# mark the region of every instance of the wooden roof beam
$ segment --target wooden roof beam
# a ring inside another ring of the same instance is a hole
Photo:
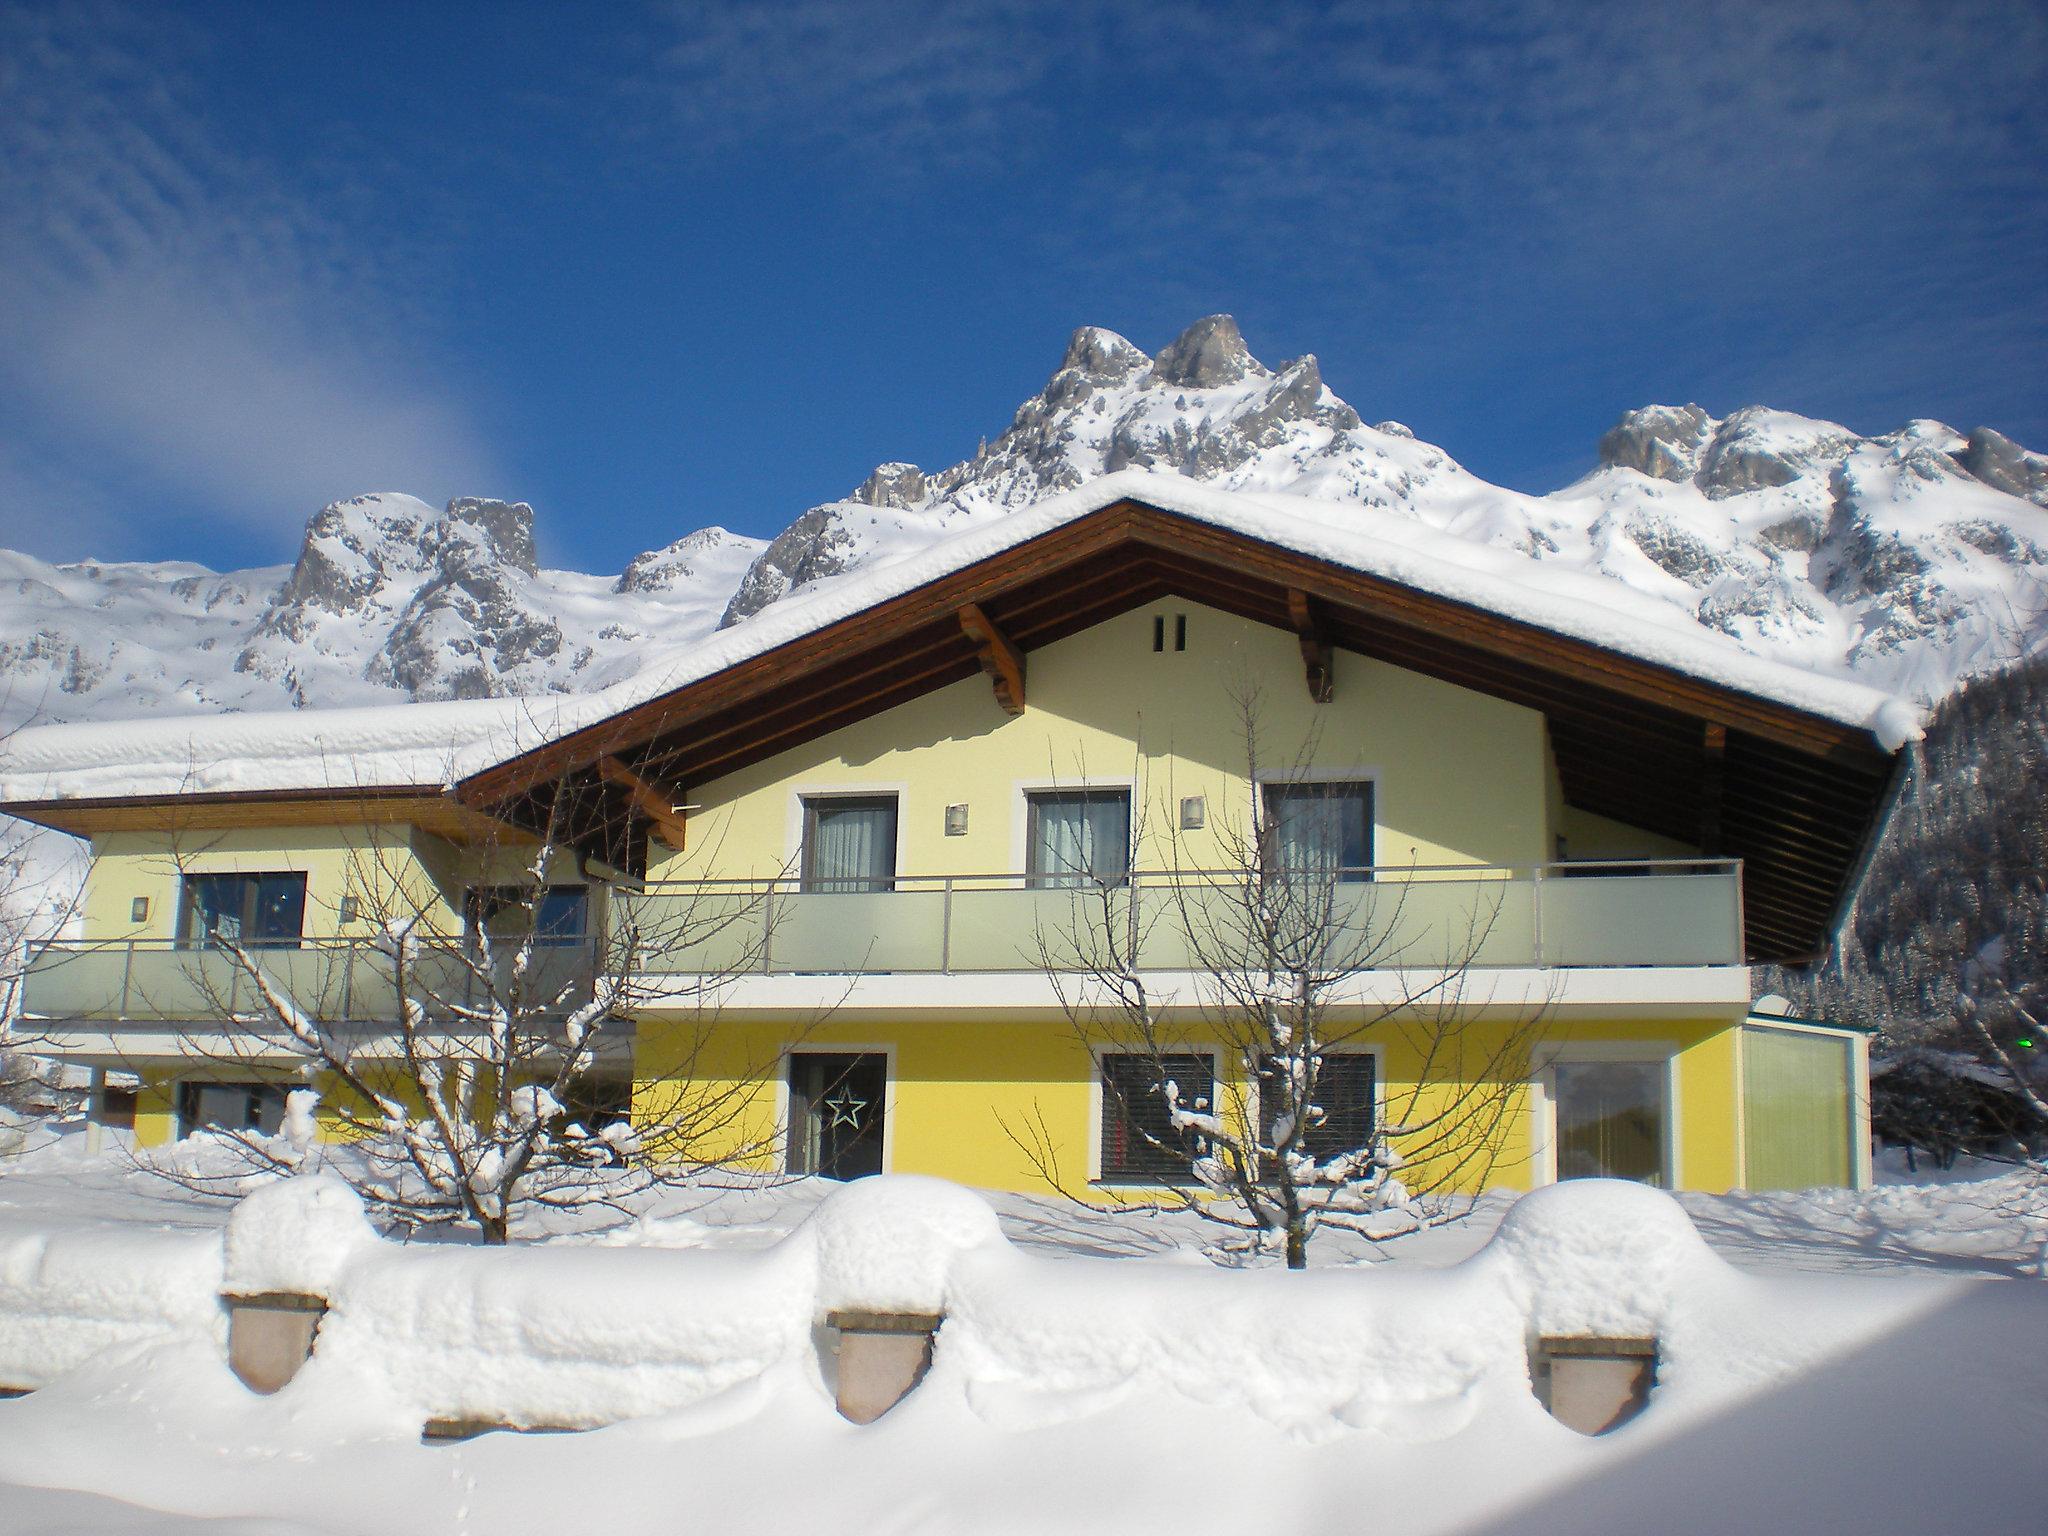
[[[600,776],[606,781],[624,790],[631,804],[651,825],[656,836],[675,852],[685,851],[687,842],[687,807],[676,803],[615,756],[600,757],[597,765]]]
[[[1331,703],[1334,692],[1334,673],[1333,650],[1329,636],[1307,594],[1298,588],[1288,588],[1286,594],[1287,610],[1290,624],[1297,637],[1304,663],[1308,691],[1312,701],[1319,704]]]
[[[1707,721],[1703,729],[1703,757],[1700,776],[1698,845],[1703,856],[1718,857],[1722,848],[1722,811],[1727,741],[1727,728],[1718,722]]]
[[[982,670],[990,677],[996,702],[1011,716],[1021,715],[1025,708],[1025,657],[976,603],[967,603],[959,609],[959,619],[962,630],[975,645]]]

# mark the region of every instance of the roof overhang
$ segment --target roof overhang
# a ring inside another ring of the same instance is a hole
[[[530,832],[509,826],[460,802],[439,785],[398,785],[337,788],[115,796],[11,802],[0,806],[9,815],[79,837],[122,831],[195,832],[238,827],[408,825],[457,842],[512,838],[531,842]]]
[[[1893,777],[1894,757],[1869,730],[1172,511],[1125,498],[471,775],[454,788],[463,806],[538,832],[551,824],[587,853],[626,870],[644,870],[649,823],[642,809],[650,786],[681,803],[685,790],[987,668],[987,649],[961,620],[969,607],[1024,653],[1171,594],[1296,633],[1303,597],[1313,604],[1321,642],[1536,709],[1546,716],[1567,800],[1576,807],[1745,860],[1747,941],[1752,958],[1794,963],[1820,953]]]

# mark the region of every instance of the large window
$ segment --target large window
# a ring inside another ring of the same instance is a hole
[[[471,938],[487,933],[495,946],[519,941],[530,931],[539,947],[573,947],[581,944],[589,934],[589,889],[581,885],[556,885],[535,890],[529,887],[500,887],[472,888],[466,895],[465,928]]]
[[[1766,1028],[1746,1028],[1742,1037],[1746,1186],[1758,1190],[1848,1186],[1854,1182],[1853,1047],[1843,1036]]]
[[[1632,1180],[1660,1187],[1666,1183],[1664,1150],[1667,1110],[1665,1099],[1666,1066],[1661,1062],[1560,1062],[1552,1068],[1557,1178],[1601,1177]]]
[[[806,798],[801,877],[806,891],[833,893],[865,893],[891,890],[896,872],[898,800],[893,795],[870,797],[839,796]]]
[[[1209,1055],[1186,1053],[1156,1058],[1148,1054],[1106,1054],[1101,1057],[1101,1178],[1110,1182],[1188,1182],[1198,1148],[1196,1137],[1173,1128],[1163,1082],[1174,1082],[1183,1109],[1209,1109],[1215,1100],[1214,1061]]]
[[[1368,1146],[1375,1131],[1376,1074],[1374,1057],[1364,1052],[1326,1053],[1317,1072],[1311,1103],[1324,1112],[1322,1118],[1309,1126],[1301,1140],[1302,1150],[1319,1163]],[[1273,1140],[1279,1116],[1286,1110],[1288,1097],[1276,1078],[1277,1064],[1270,1062],[1259,1074],[1261,1124],[1269,1143]]]
[[[1368,880],[1373,859],[1373,785],[1363,781],[1269,783],[1264,786],[1265,856],[1269,870],[1278,875],[1353,882]]]
[[[213,941],[251,946],[296,947],[302,937],[307,878],[303,872],[191,875],[182,880],[182,911],[179,930],[181,944],[196,948]]]
[[[1073,887],[1089,884],[1120,884],[1129,876],[1131,848],[1131,794],[1127,788],[1034,792],[1027,796],[1027,872],[1031,885],[1043,887]]]

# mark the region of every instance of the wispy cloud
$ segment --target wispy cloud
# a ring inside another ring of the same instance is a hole
[[[965,206],[1082,276],[1143,266],[1162,302],[1259,304],[1319,326],[1344,309],[1377,306],[1393,366],[1467,373],[1514,351],[1516,311],[1581,310],[1588,356],[1640,347],[1645,323],[1671,327],[1672,349],[1735,392],[1867,376],[1873,410],[1893,408],[1883,386],[2008,367],[2048,342],[2043,283],[2015,275],[2015,255],[2048,242],[2048,12],[2024,0],[1701,0],[1666,7],[1582,0],[1139,6],[1076,0],[1058,5],[945,6],[922,0],[665,6],[670,45],[651,50],[641,87],[675,116],[677,153],[784,152],[832,167],[850,186],[903,184],[955,211]],[[1979,391],[1988,408],[2011,376]]]
[[[444,382],[433,377],[420,316],[407,305],[402,236],[364,232],[326,214],[292,178],[227,141],[216,105],[196,85],[196,41],[167,13],[91,4],[0,8],[0,391],[0,462],[65,468],[0,478],[0,541],[47,547],[68,518],[96,519],[132,553],[149,550],[166,494],[250,530],[275,530],[263,552],[288,553],[290,533],[323,500],[368,489],[413,488],[425,494],[490,483],[490,455]]]

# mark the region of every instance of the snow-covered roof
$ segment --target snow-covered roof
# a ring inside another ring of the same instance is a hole
[[[1633,657],[1708,682],[1868,731],[1888,752],[1921,735],[1921,712],[1909,702],[1864,686],[1767,660],[1674,615],[1669,607],[1602,576],[1560,569],[1356,504],[1280,493],[1228,493],[1174,474],[1133,470],[1112,474],[909,554],[819,582],[742,623],[652,662],[625,681],[586,695],[51,727],[20,732],[0,754],[0,800],[18,801],[234,791],[278,791],[450,783],[706,677],[1128,499]]]
[[[547,736],[546,716],[560,701],[550,698],[443,702],[360,708],[174,716],[150,720],[66,724],[22,730],[0,747],[0,802],[104,799],[192,794],[265,793],[421,787],[432,792],[455,780],[458,762],[471,753],[509,755]]]

